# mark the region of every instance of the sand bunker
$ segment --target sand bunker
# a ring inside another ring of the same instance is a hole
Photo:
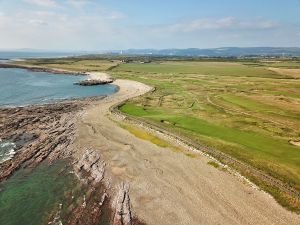
[[[298,146],[300,147],[300,141],[289,141],[289,143],[293,145]]]

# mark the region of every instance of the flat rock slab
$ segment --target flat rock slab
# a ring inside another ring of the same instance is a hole
[[[88,86],[101,85],[108,84],[113,82],[113,80],[84,80],[74,83],[76,85]]]

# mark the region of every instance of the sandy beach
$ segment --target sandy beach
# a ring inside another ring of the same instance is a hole
[[[144,94],[153,88],[138,82],[125,80],[117,80],[112,83],[120,87],[118,92],[88,107],[77,121],[76,125],[78,132],[74,145],[77,150],[76,154],[79,159],[84,153],[83,149],[90,148],[97,150],[106,164],[105,176],[110,177],[111,192],[116,192],[119,184],[124,181],[130,185],[130,197],[133,211],[136,216],[147,224],[152,225],[162,224],[166,225],[217,224],[260,224],[264,225],[273,224],[300,224],[299,216],[284,209],[269,195],[253,187],[227,172],[222,171],[207,164],[209,160],[205,155],[194,158],[187,156],[181,152],[175,152],[167,148],[163,148],[144,140],[138,138],[126,130],[122,129],[118,124],[111,119],[109,108],[125,100]]]

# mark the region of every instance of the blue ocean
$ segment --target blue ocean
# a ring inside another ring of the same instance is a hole
[[[55,74],[43,72],[33,72],[25,69],[9,68],[0,68],[0,107],[22,106],[32,104],[40,104],[58,101],[64,99],[85,97],[92,96],[97,96],[110,95],[116,91],[116,87],[113,85],[89,86],[84,86],[74,85],[74,83],[85,78],[82,76],[78,76],[62,74]]]

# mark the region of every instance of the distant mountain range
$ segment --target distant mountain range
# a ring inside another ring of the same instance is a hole
[[[221,57],[231,57],[254,56],[300,56],[300,47],[250,47],[246,48],[240,47],[225,47],[223,48],[200,49],[198,48],[176,49],[160,49],[162,50],[154,49],[132,49],[117,51],[111,51],[110,53],[116,54],[133,55],[148,55],[171,56],[186,56]]]

